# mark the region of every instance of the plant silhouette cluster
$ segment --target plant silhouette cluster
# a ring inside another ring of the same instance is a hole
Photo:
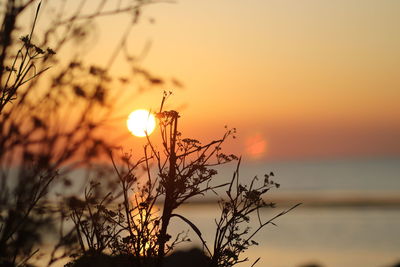
[[[163,105],[169,94],[165,93],[160,110],[157,114],[162,141],[160,150],[153,142],[149,136],[143,152],[143,157],[134,161],[131,154],[124,154],[119,165],[113,155],[110,155],[120,190],[100,195],[95,194],[98,183],[91,183],[82,199],[71,198],[69,202],[70,217],[74,223],[80,246],[77,252],[77,261],[71,262],[69,266],[80,266],[82,258],[95,260],[105,254],[129,261],[134,266],[166,266],[166,255],[170,254],[179,243],[190,241],[184,231],[174,237],[169,234],[169,225],[174,217],[184,221],[202,242],[205,262],[207,266],[231,266],[249,260],[240,256],[247,248],[259,244],[253,239],[258,231],[292,209],[285,211],[266,221],[261,220],[260,209],[267,207],[274,207],[275,203],[267,203],[263,199],[268,190],[280,186],[269,178],[274,174],[265,175],[263,182],[259,184],[256,176],[249,185],[242,185],[239,180],[239,170],[240,160],[234,155],[223,154],[221,147],[225,141],[236,133],[236,129],[228,130],[220,139],[204,144],[195,139],[183,138],[178,129],[179,113],[173,110],[163,111]],[[219,191],[220,188],[226,190],[220,201],[221,217],[216,222],[216,233],[212,248],[203,237],[201,230],[191,221],[179,213],[179,207],[197,196]],[[237,168],[230,182],[214,185],[211,182],[217,173],[215,166],[238,160]],[[252,215],[256,215],[260,224],[253,230],[249,225]]]
[[[182,220],[197,236],[203,245],[201,252],[191,251],[203,266],[232,266],[248,259],[241,256],[246,249],[258,243],[253,238],[260,230],[288,211],[284,211],[270,220],[262,221],[259,209],[275,206],[264,201],[266,192],[279,185],[270,180],[271,172],[260,185],[256,178],[248,185],[242,185],[239,180],[240,158],[222,153],[222,144],[235,135],[236,129],[227,129],[221,138],[204,144],[195,139],[183,137],[179,129],[180,114],[173,110],[164,110],[165,103],[170,93],[164,93],[157,116],[162,143],[156,144],[149,135],[140,157],[131,153],[119,153],[112,141],[104,138],[99,132],[106,128],[120,100],[120,93],[111,89],[115,83],[137,87],[140,91],[168,84],[166,80],[141,67],[137,58],[128,52],[127,43],[130,30],[140,19],[143,7],[157,2],[140,0],[122,1],[107,8],[110,1],[99,0],[94,10],[84,12],[85,0],[79,1],[76,9],[72,14],[64,15],[65,0],[61,4],[53,21],[40,37],[35,35],[37,21],[40,17],[41,5],[49,2],[6,0],[1,16],[0,97],[0,266],[49,266],[57,264],[62,260],[69,262],[67,266],[86,266],[101,259],[109,265],[154,266],[179,266],[180,254],[174,250],[179,243],[190,242],[187,231],[172,237],[169,228],[172,219]],[[105,67],[85,63],[77,51],[68,61],[57,58],[70,45],[87,39],[96,18],[130,13],[131,22]],[[205,240],[200,229],[192,222],[179,213],[179,207],[196,197],[223,190],[220,199],[221,216],[216,222],[215,240]],[[215,166],[238,160],[237,168],[230,181],[215,186],[212,182],[217,173]],[[114,77],[109,70],[118,55],[122,55],[133,71],[128,77]],[[20,34],[17,24],[26,10],[37,6],[33,24],[28,35]],[[43,243],[50,234],[55,241],[49,251],[42,251]],[[85,181],[77,180],[74,173],[77,168],[87,170]],[[105,154],[110,164],[95,164]],[[253,229],[247,225],[255,218],[260,223]],[[179,82],[172,78],[171,83],[175,86],[180,86]],[[49,68],[57,66],[50,74]]]

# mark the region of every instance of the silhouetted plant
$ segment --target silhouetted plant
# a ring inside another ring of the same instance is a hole
[[[5,56],[8,47],[5,42],[12,37],[6,34],[12,35],[8,28],[11,26],[7,21],[16,19],[16,14],[7,13],[3,23],[3,30],[1,36],[3,52],[0,58],[1,65],[0,80],[2,80],[2,76],[6,75],[5,83],[2,84],[0,100],[0,114],[5,106],[15,100],[19,88],[23,85],[46,71],[48,67],[43,69],[37,70],[35,63],[42,58],[44,62],[51,56],[56,53],[51,48],[43,49],[32,42],[32,38],[40,8],[40,3],[39,2],[30,34],[20,38],[21,43],[22,41],[21,47],[17,52],[12,62],[11,66],[5,65],[6,60]],[[9,6],[12,3],[8,2]]]
[[[128,53],[126,41],[129,30],[122,35],[121,42],[110,54],[109,65],[105,67],[85,63],[78,51],[73,51],[70,60],[65,55],[61,61],[57,56],[63,55],[67,45],[85,40],[90,34],[90,26],[97,17],[131,13],[132,18],[128,29],[136,24],[141,13],[142,7],[157,1],[127,1],[115,4],[112,8],[105,9],[106,1],[98,1],[95,9],[84,13],[84,1],[76,1],[77,7],[71,14],[64,14],[64,7],[68,1],[60,1],[58,8],[49,19],[54,19],[37,33],[36,24],[40,19],[41,1],[37,6],[32,28],[28,34],[19,32],[27,30],[18,26],[23,15],[30,7],[34,7],[38,1],[31,0],[21,1],[8,0],[1,3],[0,62],[0,264],[25,264],[38,254],[42,238],[41,228],[60,234],[58,243],[50,254],[49,265],[77,250],[75,245],[76,233],[64,222],[66,214],[63,207],[58,208],[56,199],[61,200],[69,196],[56,194],[60,187],[71,187],[75,180],[70,174],[77,166],[84,166],[88,169],[92,168],[94,160],[102,153],[107,153],[113,145],[98,134],[98,130],[110,121],[120,92],[112,90],[112,84],[117,82],[129,85],[135,83],[146,88],[165,83],[163,79],[156,77],[146,70],[141,68],[137,60]],[[118,53],[122,54],[132,69],[132,77],[112,77],[108,70]],[[43,79],[43,73],[50,67],[55,67],[49,75],[50,81]],[[64,229],[57,231],[55,227],[59,225]]]
[[[267,221],[263,221],[260,214],[261,209],[266,207],[275,208],[275,203],[267,203],[264,199],[265,194],[272,188],[279,188],[279,184],[269,178],[275,174],[273,172],[264,175],[263,181],[259,186],[257,176],[254,177],[249,185],[244,185],[239,182],[239,173],[240,159],[228,188],[226,192],[226,199],[222,198],[219,202],[221,213],[220,219],[216,223],[216,232],[214,242],[214,247],[212,257],[212,266],[231,266],[248,260],[248,258],[239,258],[240,254],[246,250],[251,246],[259,244],[253,238],[262,228],[269,224],[275,225],[273,221],[298,206],[298,204],[289,209],[282,212]],[[257,228],[252,229],[249,225],[252,215],[258,222]],[[259,257],[253,264],[258,263]]]
[[[115,198],[110,193],[103,197],[92,199],[91,194],[85,194],[85,200],[74,200],[77,205],[70,210],[81,245],[80,257],[102,257],[103,253],[108,253],[114,256],[130,256],[130,262],[137,266],[163,266],[166,255],[174,250],[177,243],[190,241],[184,231],[172,238],[168,230],[172,218],[176,217],[187,223],[200,239],[203,244],[205,257],[209,258],[207,266],[231,266],[249,259],[240,257],[241,253],[256,243],[254,236],[264,227],[297,206],[282,212],[271,219],[263,222],[260,215],[260,209],[267,207],[273,208],[275,204],[265,202],[264,197],[269,190],[280,186],[269,178],[275,174],[265,175],[262,185],[257,185],[257,176],[253,179],[250,185],[242,185],[239,181],[239,173],[240,159],[230,182],[211,186],[212,179],[217,173],[214,167],[239,159],[234,155],[222,154],[221,146],[228,138],[236,133],[236,129],[228,130],[221,139],[204,144],[197,140],[183,137],[178,128],[179,113],[173,110],[164,111],[163,106],[168,94],[164,93],[160,111],[156,114],[162,139],[160,148],[147,136],[147,143],[144,148],[144,156],[134,162],[131,154],[123,154],[121,161],[124,167],[116,163],[112,154],[111,158],[121,191],[115,191]],[[216,234],[212,249],[210,249],[200,230],[194,223],[174,211],[194,197],[211,191],[215,192],[220,188],[225,188],[226,196],[220,200],[221,216],[216,223]],[[252,215],[256,215],[259,225],[253,230],[248,226]],[[94,185],[91,183],[87,192],[91,192]],[[144,172],[139,176],[142,167]]]

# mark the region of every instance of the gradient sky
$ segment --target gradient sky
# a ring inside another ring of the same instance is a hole
[[[182,120],[183,133],[205,140],[218,137],[224,130],[224,125],[238,128],[238,139],[227,146],[231,151],[256,159],[283,159],[373,157],[400,156],[400,1],[339,0],[335,1],[235,0],[182,0],[172,4],[155,4],[145,8],[140,23],[133,31],[128,43],[133,52],[139,53],[147,41],[152,41],[151,49],[143,61],[145,67],[163,77],[177,77],[184,85],[185,89],[159,88],[174,91],[174,95],[170,100],[170,106],[179,108],[183,115]],[[127,19],[106,18],[100,22],[96,35],[98,46],[87,52],[88,59],[98,62],[100,54],[114,46],[126,25]],[[134,99],[123,109],[128,111],[138,108],[157,108],[162,94],[153,90]],[[116,64],[111,71],[122,73],[125,66]],[[150,23],[151,18],[155,18],[155,23]]]

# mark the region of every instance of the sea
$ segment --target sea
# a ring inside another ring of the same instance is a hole
[[[281,186],[266,195],[268,200],[276,202],[276,208],[264,208],[261,213],[262,219],[267,220],[298,203],[303,204],[274,221],[276,226],[271,224],[262,229],[253,239],[260,245],[253,245],[242,255],[242,259],[247,258],[249,260],[237,266],[251,266],[260,256],[260,259],[255,266],[285,267],[308,266],[316,265],[327,267],[388,267],[400,263],[400,158],[391,158],[367,159],[353,159],[253,162],[242,162],[240,168],[240,181],[244,184],[249,183],[256,175],[262,183],[265,174],[274,173],[273,179]],[[219,206],[213,202],[214,195],[206,195],[203,199],[181,207],[177,212],[195,223],[201,231],[204,239],[212,247],[216,228],[215,219],[219,217]],[[229,180],[236,166],[230,165],[221,168],[216,179],[221,182]],[[170,227],[173,232],[177,233],[190,228],[176,217]],[[195,246],[201,247],[201,243],[196,235],[188,233]],[[258,227],[256,222],[252,227]],[[257,222],[257,217],[252,221]]]

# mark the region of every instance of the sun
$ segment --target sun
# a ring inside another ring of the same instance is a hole
[[[147,135],[145,134],[150,135],[154,130],[156,125],[156,121],[154,115],[153,115],[147,110],[141,109],[139,109],[134,111],[128,116],[127,123],[127,127],[130,132],[134,135],[138,137],[144,137]]]

